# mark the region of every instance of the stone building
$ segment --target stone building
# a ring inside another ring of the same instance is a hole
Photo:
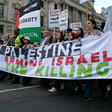
[[[69,15],[69,24],[75,22],[82,22],[82,25],[84,29],[86,25],[86,17],[87,19],[86,12],[86,3],[82,4],[79,4],[79,0],[41,0],[41,29],[43,30],[47,28],[48,28],[48,15],[47,17],[47,21],[46,18],[46,12],[47,14],[46,7],[47,4],[47,10],[60,9],[60,11],[67,9],[68,9]],[[28,4],[30,2],[32,2],[32,0],[0,0],[0,37],[2,38],[3,35],[7,33],[13,34],[13,31],[15,24],[17,16],[17,9],[19,9],[24,6]],[[106,20],[105,16],[98,14],[96,12],[94,8],[94,0],[92,0],[89,2],[88,11],[88,15],[90,19],[92,16],[92,14],[94,14],[95,20],[98,22],[104,22]],[[51,29],[50,29],[51,31],[53,30]]]

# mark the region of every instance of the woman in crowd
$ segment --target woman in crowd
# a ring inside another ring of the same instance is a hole
[[[76,32],[77,36],[77,38],[79,41],[82,37],[83,39],[84,33],[82,28],[77,28],[77,34]]]
[[[95,21],[90,19],[90,20],[87,21],[87,25],[86,26],[88,30],[85,35],[84,38],[88,38],[88,37],[96,35],[100,36],[102,33],[101,31],[96,28],[96,22]],[[86,80],[85,87],[85,97],[83,101],[88,101],[92,100],[92,88],[94,81],[95,80]],[[102,94],[104,99],[107,98],[108,94],[105,80],[97,80],[102,92]]]
[[[87,25],[86,26],[88,30],[85,35],[84,38],[87,37],[97,35],[99,36],[103,33],[99,30],[98,29],[96,26],[96,22],[93,20],[91,19],[87,21]]]
[[[83,86],[81,82],[79,80],[77,81],[78,80],[74,81],[70,80],[66,82],[69,82],[67,84],[69,88],[69,93],[70,95],[74,94],[74,91],[80,91],[81,90]],[[75,39],[81,40],[79,39],[83,38],[83,30],[80,28],[76,29],[79,30],[77,32],[77,36],[74,32],[70,32],[68,37],[68,41],[71,41]]]
[[[70,32],[68,38],[69,41],[76,39],[77,39],[77,35],[73,32]]]
[[[33,47],[32,46],[30,43],[30,38],[29,37],[25,37],[24,40],[24,44],[26,44],[22,47],[26,50],[27,50]],[[21,85],[27,85],[32,79],[33,78],[27,77],[23,77]]]
[[[55,44],[56,43],[64,42],[64,37],[62,33],[60,32],[59,31],[56,35],[56,39],[55,42],[56,40]]]
[[[64,82],[61,80],[54,80],[54,82],[53,87],[49,90],[48,91],[52,93],[55,92],[57,92],[58,88],[59,90],[61,86],[61,82],[62,83]],[[65,42],[64,41],[64,37],[62,33],[60,32],[59,31],[56,35],[56,38],[55,43]]]
[[[69,93],[70,95],[74,94],[74,92],[76,88],[76,84],[74,84],[74,81],[70,80],[66,82],[68,83],[67,84],[69,88]],[[70,32],[68,36],[68,41],[73,41],[71,40],[77,39],[77,35],[73,32]]]

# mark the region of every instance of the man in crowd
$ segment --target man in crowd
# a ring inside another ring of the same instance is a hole
[[[53,43],[51,42],[50,42],[52,38],[51,39],[50,32],[47,30],[46,29],[43,33],[43,38],[41,42],[40,41],[40,46],[45,47],[43,46],[50,44],[48,43]]]
[[[15,37],[14,35],[12,42],[12,46],[15,46],[17,48],[22,48],[24,44],[24,40],[23,42],[24,37],[18,33],[20,32],[19,28],[16,28],[14,29],[14,33]],[[12,84],[16,84],[19,83],[20,77],[21,76],[14,75],[14,81],[13,79]]]
[[[9,34],[6,34],[2,37],[4,38],[4,42],[3,45],[6,46],[11,46],[11,43]]]
[[[40,46],[45,47],[45,45],[51,44],[53,40],[54,39],[50,36],[50,32],[47,30],[46,29],[43,33],[43,38],[41,42],[40,41]],[[41,86],[46,87],[48,86],[49,82],[49,80],[47,79],[41,79]]]
[[[11,43],[9,34],[6,34],[3,36],[4,40],[3,46],[11,46]],[[0,81],[4,81],[5,77],[6,79],[7,73],[7,72],[2,71],[0,77]]]
[[[20,32],[19,28],[15,28],[14,30],[14,34],[15,36],[13,38],[12,42],[12,46],[15,46],[17,48],[22,48],[24,44],[24,40],[23,42],[24,37],[18,33]]]
[[[13,37],[15,37],[11,35],[10,37],[11,45],[12,46]]]

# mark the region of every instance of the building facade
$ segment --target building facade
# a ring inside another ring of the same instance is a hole
[[[41,26],[42,32],[44,29],[48,29],[52,31],[53,30],[48,27],[48,12],[49,10],[60,9],[60,11],[67,9],[68,9],[69,15],[69,25],[70,27],[70,23],[78,22],[82,22],[82,27],[85,28],[86,26],[87,15],[86,14],[87,10],[86,9],[87,6],[86,3],[82,4],[79,4],[79,0],[41,0]],[[0,40],[4,34],[8,33],[13,34],[13,30],[16,22],[17,14],[17,10],[28,4],[28,3],[34,1],[32,0],[0,0]],[[94,9],[94,0],[91,0],[88,5],[88,17],[91,18],[93,13],[94,15],[94,17],[97,22],[104,22],[106,19],[104,15],[97,14],[95,10]],[[59,30],[58,27],[57,30]],[[47,9],[46,7],[47,5]]]

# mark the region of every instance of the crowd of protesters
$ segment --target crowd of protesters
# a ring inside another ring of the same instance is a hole
[[[86,37],[97,35],[99,36],[103,34],[103,32],[97,28],[96,27],[96,23],[95,21],[90,19],[90,20],[87,21],[87,31],[85,30],[84,32],[82,28],[77,28],[76,34],[75,32],[69,31],[66,40],[63,34],[63,32],[57,32],[55,38],[53,38],[48,30],[46,30],[44,31],[42,36],[43,38],[41,42],[39,44],[35,43],[31,44],[30,39],[29,37],[23,37],[23,36],[19,34],[19,28],[15,28],[14,31],[14,36],[9,36],[9,34],[5,34],[3,37],[4,39],[4,43],[3,40],[0,40],[0,47],[1,45],[6,46],[14,46],[17,48],[31,49],[35,49],[40,46],[44,47],[47,45],[54,43],[59,43],[67,41],[71,41],[75,39],[79,40],[79,41],[83,38],[88,38]],[[111,89],[111,80],[106,80],[102,79],[94,80],[64,80],[54,79],[56,80],[48,79],[41,79],[40,84],[40,86],[45,87],[49,87],[48,93],[49,92],[53,93],[56,92],[61,91],[66,88],[67,88],[69,94],[73,94],[78,91],[85,91],[84,98],[83,102],[84,101],[90,101],[92,100],[92,96],[93,84],[94,86],[95,82],[98,82],[98,84],[101,89],[103,99],[109,98],[108,97],[108,93]],[[0,81],[4,82],[8,74],[9,75],[9,79],[12,80],[12,84],[15,84],[20,83],[20,76],[9,73],[3,72],[5,71],[0,71]],[[25,77],[21,77],[21,85],[26,85],[32,81],[33,79],[34,78]],[[51,85],[52,83],[52,87]]]

